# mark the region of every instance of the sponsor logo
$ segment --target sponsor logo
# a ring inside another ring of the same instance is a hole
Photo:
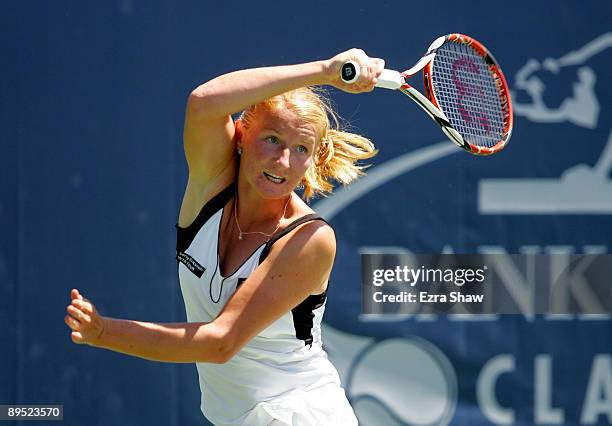
[[[205,268],[198,263],[193,257],[186,253],[182,252],[177,252],[176,257],[177,261],[178,261],[184,265],[195,275],[200,279],[205,271]]]

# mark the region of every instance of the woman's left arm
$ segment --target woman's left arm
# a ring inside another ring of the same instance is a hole
[[[79,344],[85,344],[155,361],[182,363],[200,362],[222,363],[227,360],[227,349],[224,345],[224,337],[221,329],[210,323],[170,323],[162,324],[104,317],[99,314],[93,304],[74,288],[71,292],[71,303],[67,308],[68,315],[64,318],[65,323],[72,329],[71,337],[73,342]]]
[[[99,315],[94,305],[76,290],[71,291],[72,302],[67,308],[66,323],[72,330],[71,337],[74,343],[85,344],[155,361],[185,363],[198,362],[225,363],[252,338],[266,327],[296,306],[324,283],[331,271],[335,254],[335,240],[332,229],[323,222],[315,221],[302,226],[288,236],[276,242],[270,254],[235,293],[215,320],[209,323],[174,323],[162,324],[110,318]]]

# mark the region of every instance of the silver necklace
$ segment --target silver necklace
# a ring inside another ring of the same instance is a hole
[[[239,231],[238,239],[241,240],[243,239],[243,235],[255,234],[259,234],[265,236],[269,238],[276,233],[280,226],[281,220],[284,218],[288,204],[291,198],[291,193],[289,196],[285,204],[282,216],[279,220],[277,225],[273,232],[269,234],[262,232],[258,231],[254,231],[244,232],[242,231],[238,221],[237,214],[237,210],[238,200],[237,189],[235,195],[234,211],[234,215],[236,224]]]

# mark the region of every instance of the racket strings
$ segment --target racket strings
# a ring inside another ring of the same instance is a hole
[[[459,132],[467,142],[479,146],[491,147],[497,144],[504,136],[506,116],[504,102],[498,88],[500,83],[483,58],[465,43],[447,42],[437,52],[432,65],[431,79],[436,99],[441,109],[447,117],[453,128]]]

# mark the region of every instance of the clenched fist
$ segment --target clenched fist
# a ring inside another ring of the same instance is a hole
[[[369,92],[373,90],[377,81],[385,66],[385,61],[382,59],[369,57],[362,49],[351,49],[335,56],[327,61],[327,69],[328,83],[341,90],[351,93],[356,93]],[[353,83],[349,84],[342,81],[340,73],[341,67],[348,61],[355,62],[359,67],[361,72],[359,78]]]
[[[74,289],[71,292],[71,302],[66,309],[69,314],[65,316],[64,321],[72,330],[71,337],[73,342],[79,344],[88,344],[94,346],[100,340],[105,328],[105,319],[97,311],[94,305],[80,294],[78,290]]]

